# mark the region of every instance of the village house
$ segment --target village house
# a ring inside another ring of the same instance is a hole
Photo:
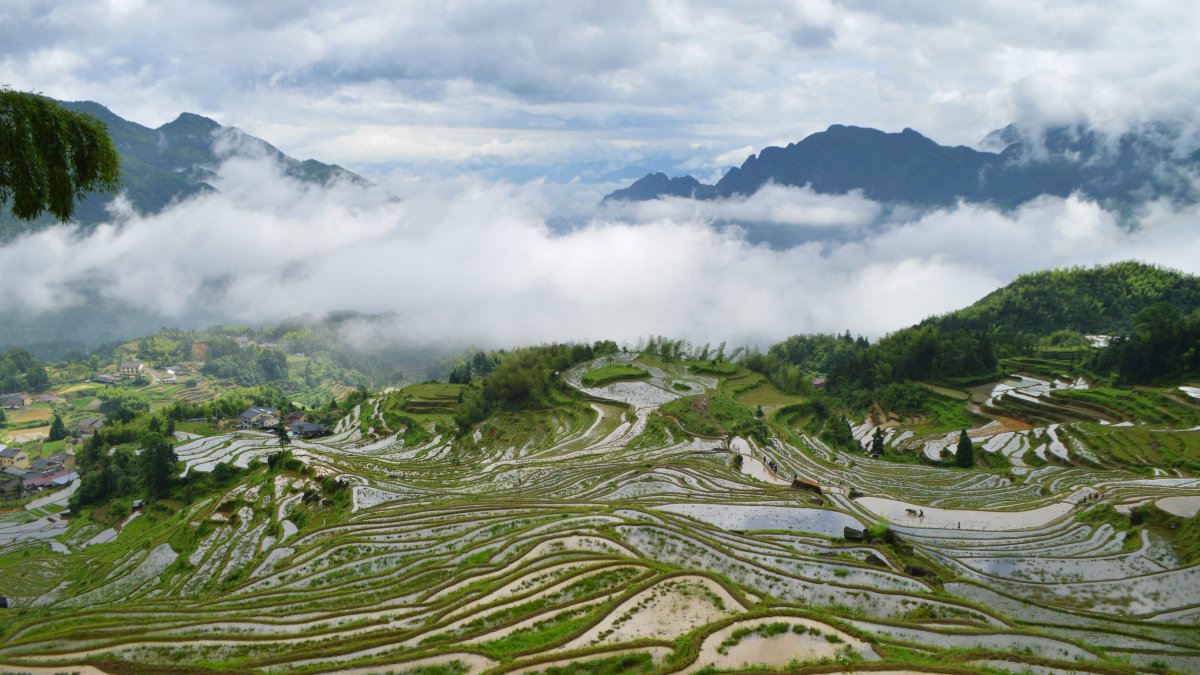
[[[132,360],[128,361],[123,361],[119,364],[118,371],[123,375],[135,377],[142,375],[145,370],[144,364],[138,360]]]
[[[274,426],[280,423],[279,414],[279,409],[259,407],[253,407],[248,409],[240,415],[239,427],[246,429],[261,429]]]
[[[104,425],[105,419],[103,416],[90,416],[80,420],[76,423],[76,427],[81,435],[87,436],[93,434]]]
[[[0,407],[11,410],[20,409],[29,406],[32,402],[31,398],[28,394],[20,393],[0,396]]]
[[[25,469],[30,468],[30,461],[26,452],[18,448],[10,448],[0,444],[0,467],[15,467]]]
[[[290,431],[293,436],[301,438],[312,438],[325,434],[325,428],[323,424],[302,421],[298,421],[290,426]]]
[[[48,458],[52,465],[55,466],[65,468],[73,468],[75,465],[75,456],[73,452],[58,452],[49,456]]]
[[[115,374],[101,374],[92,379],[93,382],[108,385],[119,383],[124,379],[121,375]]]
[[[43,489],[67,485],[79,477],[77,472],[73,469],[64,469],[57,471],[50,471],[42,473],[29,473],[22,481],[22,487],[28,491],[35,491]]]

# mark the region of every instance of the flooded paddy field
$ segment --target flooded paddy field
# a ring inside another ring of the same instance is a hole
[[[718,672],[751,669],[823,672],[999,672],[1078,673],[1195,672],[1200,662],[1200,570],[1180,542],[1200,506],[1200,482],[1184,468],[1138,469],[1112,448],[1187,433],[1157,424],[1127,424],[1109,409],[1020,426],[1006,422],[1017,408],[1052,416],[1091,405],[1097,391],[1084,380],[1017,376],[960,397],[981,421],[969,431],[984,462],[973,470],[940,463],[947,432],[893,420],[887,428],[889,449],[914,458],[903,464],[832,446],[768,414],[764,434],[696,435],[659,410],[679,398],[721,396],[733,379],[624,353],[565,372],[564,380],[588,398],[575,408],[540,412],[524,420],[488,420],[466,434],[363,436],[360,421],[378,416],[378,400],[356,406],[328,437],[293,443],[301,469],[270,471],[263,462],[279,447],[269,434],[243,431],[184,440],[177,448],[182,474],[213,472],[219,464],[250,468],[243,479],[200,501],[153,510],[110,527],[58,518],[44,507],[0,517],[0,554],[6,562],[0,669],[24,672],[153,672],[185,662],[241,672],[417,672]],[[614,364],[642,370],[646,377],[584,387],[584,374]],[[868,437],[877,424],[868,418],[854,428],[856,437]]]

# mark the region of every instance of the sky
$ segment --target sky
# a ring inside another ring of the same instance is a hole
[[[861,197],[771,186],[750,197],[710,202],[676,198],[638,204],[599,204],[602,194],[630,182],[618,170],[644,166],[711,179],[765,145],[790,143],[836,123],[919,131],[941,143],[975,145],[990,131],[1014,121],[1029,129],[1075,121],[1112,132],[1162,119],[1191,126],[1200,102],[1199,4],[1187,2],[827,2],[424,2],[57,1],[7,0],[0,9],[0,83],[66,100],[94,99],[126,118],[153,128],[188,110],[268,140],[292,156],[340,164],[372,178],[379,189],[294,183],[267,159],[230,150],[213,183],[220,190],[148,216],[115,207],[110,223],[85,236],[63,225],[0,247],[0,268],[24,281],[0,289],[0,309],[56,309],[84,302],[81,288],[182,321],[202,301],[223,309],[230,320],[267,322],[294,315],[347,309],[388,314],[393,339],[501,346],[564,339],[635,341],[648,334],[763,345],[798,332],[848,330],[874,337],[970,303],[1025,271],[1135,259],[1200,273],[1196,207],[1152,200],[1130,222],[1081,197],[1041,198],[1007,213],[968,203],[926,212],[898,210]],[[755,243],[750,223],[795,233],[787,248]]]
[[[740,162],[753,148],[794,141],[836,122],[897,131],[909,126],[944,144],[977,144],[987,132],[1015,121],[1031,124],[1082,119],[1111,128],[1198,108],[1200,5],[1186,0],[1119,0],[1083,3],[1024,0],[895,2],[890,0],[707,2],[605,0],[601,2],[340,0],[295,2],[280,0],[6,0],[0,14],[0,71],[6,84],[59,98],[98,100],[126,118],[157,127],[186,109],[267,139],[294,156],[317,158],[367,172],[379,166],[488,162],[547,164],[591,158],[622,165],[665,156],[702,172]]]

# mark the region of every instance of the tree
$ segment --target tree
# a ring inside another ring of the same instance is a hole
[[[880,457],[884,453],[885,447],[884,433],[882,427],[876,427],[872,436],[870,448],[870,454],[874,457]]]
[[[40,391],[45,389],[49,386],[50,382],[48,374],[43,365],[39,362],[35,362],[29,366],[25,374],[28,387],[35,391]]]
[[[48,439],[51,442],[61,440],[67,437],[67,431],[64,423],[60,415],[55,413],[49,430]]]
[[[291,440],[289,434],[288,428],[284,423],[280,422],[273,429],[277,437],[278,443],[281,449],[285,448],[290,445]]]
[[[973,444],[964,428],[960,434],[955,455],[955,465],[961,468],[974,468],[975,462]]]
[[[0,407],[0,428],[2,428],[6,425],[8,421],[7,416],[3,409]]]
[[[88,193],[96,190],[115,191],[120,187],[120,158],[103,122],[90,115],[65,109],[53,100],[37,94],[0,89],[0,201],[11,205],[12,212],[18,219],[31,220],[46,212],[63,221],[69,220],[78,201]]]
[[[765,413],[760,403],[756,408],[754,415],[758,418],[763,418]]]
[[[137,414],[150,408],[149,401],[142,393],[131,390],[115,389],[102,391],[99,396],[102,402],[99,410],[119,422],[127,423],[133,420]]]
[[[149,496],[153,498],[157,498],[165,495],[169,489],[175,472],[175,465],[178,460],[174,447],[168,438],[159,433],[148,432],[142,436],[140,444],[142,449],[139,458],[138,468]]]

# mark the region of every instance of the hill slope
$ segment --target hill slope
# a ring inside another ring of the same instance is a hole
[[[1042,271],[1023,275],[968,307],[928,321],[949,329],[990,330],[1047,334],[1059,329],[1068,329],[1088,334],[1114,335],[1129,333],[1136,313],[1158,302],[1168,301],[1185,314],[1200,309],[1200,277],[1141,263],[1129,261],[1103,266]]]
[[[65,108],[91,114],[106,124],[122,161],[122,190],[136,211],[145,214],[157,213],[173,202],[216,189],[211,184],[216,167],[229,156],[266,156],[280,163],[288,175],[299,180],[321,184],[341,180],[367,185],[365,179],[338,166],[311,160],[300,161],[288,156],[265,141],[231,127],[224,127],[211,119],[190,113],[183,113],[173,121],[154,129],[124,119],[99,103],[82,101],[78,102],[60,102]],[[94,193],[82,200],[76,211],[75,220],[86,226],[104,222],[114,195]],[[17,220],[6,212],[0,213],[0,242],[26,232],[44,228],[57,222],[48,216],[29,223]]]

